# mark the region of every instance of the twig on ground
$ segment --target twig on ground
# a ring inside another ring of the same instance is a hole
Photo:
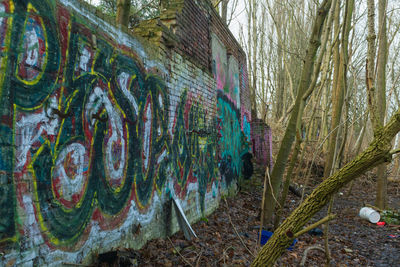
[[[200,265],[200,260],[202,256],[203,250],[203,248],[198,255],[198,257],[196,263],[196,267],[199,267]]]
[[[230,249],[234,249],[234,247],[230,246],[225,249],[224,250],[221,257],[216,261],[214,262],[213,266],[217,263],[219,263],[223,258],[224,262],[225,265],[225,258],[226,252]]]
[[[226,254],[224,253],[226,253],[224,249],[223,253],[223,257],[222,255],[223,261],[223,266],[226,266],[226,258],[225,260]]]
[[[321,247],[317,245],[318,246],[313,246],[309,247],[306,249],[305,250],[301,261],[300,266],[305,266],[305,264],[307,257],[308,252],[314,249],[315,250],[319,250],[323,252],[325,252],[324,248]]]
[[[331,252],[329,246],[329,220],[327,220],[325,224],[324,233],[324,241],[326,260],[326,266],[330,266],[331,265],[330,263],[332,258],[331,256]],[[332,195],[330,198],[327,214],[328,212],[328,214],[324,219],[331,215],[334,199]],[[332,176],[333,169],[331,169],[331,174]]]
[[[239,238],[242,244],[246,249],[253,257],[254,259],[255,257],[255,256],[252,251],[248,248],[239,234],[236,229],[233,223],[228,209],[227,214],[229,219],[229,220],[236,234]],[[224,198],[225,203],[227,207],[229,209],[229,205],[228,204],[226,198]]]
[[[194,266],[179,252],[175,247],[172,241],[168,236],[167,238],[176,252],[177,252],[184,261],[185,263],[192,267]]]

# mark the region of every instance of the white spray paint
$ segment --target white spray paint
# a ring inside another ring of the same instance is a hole
[[[145,115],[144,143],[143,145],[144,161],[144,166],[146,170],[147,171],[150,158],[150,152],[151,148],[150,148],[152,121],[152,103],[150,100],[146,106]]]
[[[88,64],[91,58],[91,54],[89,50],[85,47],[84,47],[81,52],[79,64],[79,68],[85,72],[89,71],[88,70]]]
[[[133,76],[125,72],[122,72],[118,77],[118,81],[120,88],[134,109],[135,111],[135,115],[137,116],[139,112],[139,109],[136,101],[134,97],[131,93],[128,88],[129,84],[129,81],[132,77]]]
[[[52,108],[57,109],[57,101],[55,97],[51,97],[49,100],[49,105],[47,109],[43,108],[40,113],[27,115],[22,116],[20,120],[16,122],[15,128],[16,134],[15,138],[16,148],[16,161],[15,170],[20,171],[26,163],[27,155],[31,148],[34,143],[38,141],[43,132],[45,132],[49,135],[56,135],[59,127],[59,121],[58,117],[53,115]]]
[[[86,106],[86,113],[91,121],[91,125],[93,126],[96,119],[93,118],[93,115],[98,113],[100,109],[104,106],[106,110],[111,128],[111,135],[107,141],[106,148],[107,149],[105,154],[106,158],[106,165],[110,175],[110,178],[115,180],[123,178],[124,172],[124,168],[126,164],[126,149],[124,135],[124,127],[122,122],[121,115],[114,107],[113,103],[111,101],[108,97],[107,93],[97,86],[89,97],[89,100]],[[118,164],[114,164],[114,159],[118,157],[119,161]],[[114,145],[120,148],[118,151],[113,150]],[[119,153],[119,155],[115,155],[115,153]]]
[[[39,40],[36,31],[33,29],[30,30],[25,33],[25,37],[27,41],[27,57],[25,63],[30,66],[38,66],[39,50],[38,52],[39,46]]]

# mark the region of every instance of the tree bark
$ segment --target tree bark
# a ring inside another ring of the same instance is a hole
[[[325,180],[303,201],[280,226],[266,244],[262,248],[253,262],[251,266],[272,266],[285,250],[293,241],[295,234],[300,231],[305,224],[320,210],[327,204],[331,196],[337,192],[345,185],[367,171],[380,164],[390,161],[392,156],[390,150],[392,146],[391,141],[400,130],[400,110],[395,114],[391,119],[387,125],[376,132],[374,139],[366,150],[349,163]]]
[[[130,0],[118,0],[117,5],[117,11],[116,22],[119,26],[120,25],[127,27],[129,26],[129,20],[131,3]]]

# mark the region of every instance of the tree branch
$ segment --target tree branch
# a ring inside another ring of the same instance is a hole
[[[315,223],[308,226],[302,230],[301,230],[294,235],[295,238],[297,238],[302,235],[315,228],[322,224],[323,224],[336,218],[336,214],[329,214],[329,215],[320,220]]]

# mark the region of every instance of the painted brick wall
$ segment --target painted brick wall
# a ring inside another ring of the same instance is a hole
[[[83,2],[72,0],[33,0],[29,1],[5,0],[0,3],[0,119],[0,265],[36,266],[47,265],[59,266],[64,263],[91,263],[96,254],[122,247],[139,248],[149,239],[168,235],[178,230],[175,213],[171,209],[171,198],[179,201],[191,223],[209,214],[217,207],[221,196],[234,188],[241,174],[241,155],[250,149],[248,142],[251,136],[246,63],[244,52],[219,18],[208,1],[186,0],[169,1],[160,19],[146,22],[132,33],[114,26],[110,20]]]
[[[273,166],[272,151],[272,132],[270,127],[262,120],[257,118],[252,120],[251,125],[252,133],[251,131],[252,139],[253,153],[256,161],[260,164],[264,166],[268,166],[271,171]]]

